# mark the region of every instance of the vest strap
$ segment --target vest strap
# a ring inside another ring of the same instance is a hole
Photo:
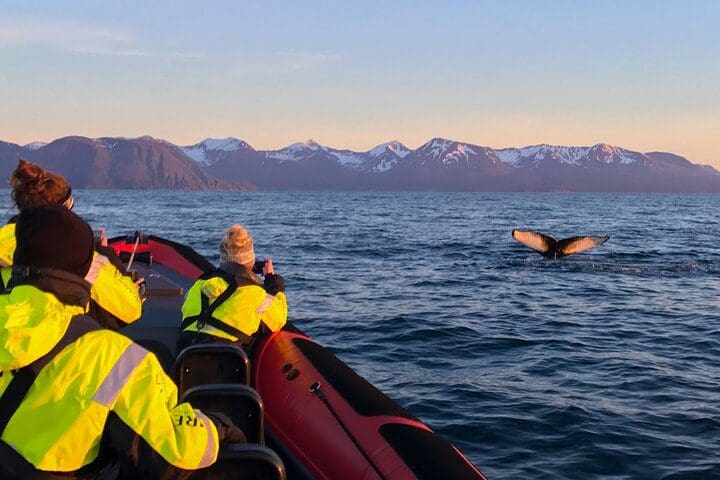
[[[13,372],[13,377],[5,391],[0,399],[0,432],[4,432],[7,425],[27,394],[41,370],[58,354],[67,346],[85,334],[102,328],[93,318],[83,315],[79,315],[72,318],[67,330],[63,336],[49,352],[32,363]]]
[[[195,322],[200,332],[205,325],[209,325],[227,334],[240,339],[249,337],[241,331],[212,316],[212,313],[236,291],[238,287],[234,277],[220,270],[214,271],[199,278],[205,280],[217,277],[221,277],[228,283],[228,287],[216,298],[214,302],[210,306],[209,299],[204,293],[200,292],[201,298],[201,310],[199,314],[185,318],[181,323],[180,330],[183,331]]]

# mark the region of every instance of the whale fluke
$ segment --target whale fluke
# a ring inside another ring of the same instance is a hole
[[[513,230],[512,235],[514,239],[528,247],[538,252],[547,258],[559,258],[581,252],[601,245],[608,240],[611,236],[579,236],[567,238],[557,241],[553,238],[538,232],[527,230]]]

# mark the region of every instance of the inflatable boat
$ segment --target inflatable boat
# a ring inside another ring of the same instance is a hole
[[[461,452],[347,366],[327,349],[318,344],[290,322],[280,331],[260,336],[247,353],[230,345],[191,346],[176,356],[175,347],[180,321],[180,308],[185,293],[194,280],[214,267],[209,261],[187,246],[154,236],[145,236],[137,232],[131,236],[111,239],[110,245],[139,277],[145,277],[148,296],[141,319],[122,331],[156,354],[168,372],[175,377],[182,395],[201,408],[221,399],[248,436],[248,441],[267,446],[255,450],[250,456],[270,464],[267,477],[257,474],[251,478],[277,478],[334,480],[485,479],[482,473],[465,458]],[[275,451],[283,463],[276,462]]]

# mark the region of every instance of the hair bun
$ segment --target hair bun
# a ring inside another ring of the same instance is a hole
[[[23,159],[20,159],[18,166],[13,173],[12,183],[14,184],[18,183],[33,184],[38,183],[46,178],[46,171],[38,165]]]
[[[66,179],[60,175],[45,170],[37,164],[21,159],[12,174],[10,181],[12,188],[12,195],[17,207],[21,210],[29,206],[64,203],[71,194],[71,189]]]

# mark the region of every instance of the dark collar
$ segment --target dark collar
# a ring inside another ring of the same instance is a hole
[[[233,275],[237,286],[258,285],[262,285],[261,280],[250,270],[246,267],[234,262],[228,262],[221,264],[219,270],[229,273]]]
[[[72,305],[86,307],[90,301],[90,293],[91,285],[82,278],[74,274],[59,269],[38,267],[28,267],[15,264],[12,268],[12,274],[7,286],[8,290],[20,285],[31,285],[45,292],[54,294],[62,303]]]

